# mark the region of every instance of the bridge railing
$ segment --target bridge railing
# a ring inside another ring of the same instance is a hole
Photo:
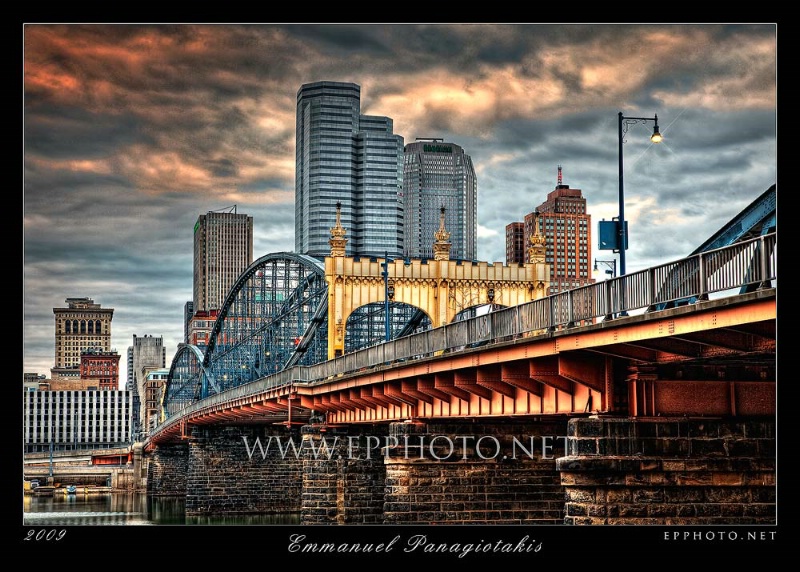
[[[540,299],[389,341],[310,366],[295,366],[264,378],[220,393],[201,401],[203,407],[297,382],[323,383],[338,376],[398,361],[426,357],[492,342],[535,335],[594,321],[598,318],[616,318],[632,310],[651,309],[660,303],[686,299],[703,300],[713,293],[739,289],[747,286],[768,287],[777,279],[776,232],[626,275],[559,293]],[[194,404],[181,410],[181,414],[197,409],[201,406]]]
[[[427,356],[460,348],[593,322],[597,318],[619,317],[630,311],[651,308],[657,303],[686,299],[705,300],[713,293],[740,288],[747,285],[765,285],[777,279],[776,256],[777,236],[773,233],[594,284],[573,289],[520,305],[507,308],[373,346],[307,368],[308,381],[323,381],[331,377],[395,361]]]
[[[187,415],[214,405],[223,404],[236,399],[250,396],[256,394],[266,392],[273,389],[286,386],[298,381],[305,381],[310,377],[306,371],[309,366],[295,366],[272,375],[225,390],[193,403],[175,412],[162,423],[159,428],[171,424],[171,420],[180,415]]]

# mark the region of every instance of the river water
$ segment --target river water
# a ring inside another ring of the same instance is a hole
[[[24,495],[23,500],[23,526],[97,525],[266,525],[294,525],[300,522],[300,514],[274,514],[207,516],[186,516],[185,511],[185,497],[149,497],[145,494],[137,493],[111,493],[86,495],[78,493],[71,495],[58,494],[53,496]]]

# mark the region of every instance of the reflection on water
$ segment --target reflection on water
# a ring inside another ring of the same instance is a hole
[[[137,493],[113,493],[85,495],[80,494],[45,496],[27,495],[23,496],[23,525],[33,526],[50,525],[234,525],[294,525],[300,522],[299,514],[269,514],[247,515],[205,516],[186,516],[185,511],[185,497],[149,497],[145,494]]]

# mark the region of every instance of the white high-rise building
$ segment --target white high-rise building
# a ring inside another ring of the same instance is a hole
[[[132,394],[126,390],[73,390],[39,391],[23,391],[23,435],[25,453],[49,451],[51,442],[54,450],[58,450],[119,447],[130,443],[132,439]]]

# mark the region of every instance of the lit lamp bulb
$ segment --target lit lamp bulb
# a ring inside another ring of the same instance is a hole
[[[652,143],[658,143],[662,142],[663,138],[659,131],[659,129],[657,121],[657,115],[654,116],[655,123],[654,127],[654,131],[650,139]]]

